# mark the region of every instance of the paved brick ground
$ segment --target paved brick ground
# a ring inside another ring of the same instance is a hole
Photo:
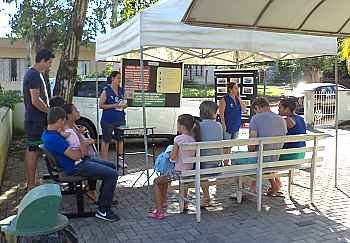
[[[121,217],[120,221],[113,223],[107,223],[94,218],[78,219],[71,220],[71,224],[76,231],[81,242],[216,242],[350,242],[350,192],[349,188],[350,180],[350,167],[348,163],[350,159],[350,132],[343,129],[340,133],[339,166],[339,188],[334,188],[334,136],[327,139],[321,143],[327,146],[327,150],[323,153],[325,158],[317,172],[317,182],[315,196],[315,206],[308,206],[309,200],[309,172],[302,171],[300,176],[296,177],[295,183],[303,187],[294,186],[294,196],[293,201],[287,197],[264,198],[263,212],[258,214],[255,209],[255,201],[253,197],[249,197],[242,204],[238,204],[229,197],[233,188],[229,184],[212,188],[213,206],[202,212],[202,223],[198,224],[195,220],[194,208],[190,206],[190,211],[186,214],[179,214],[176,191],[170,193],[168,213],[169,217],[161,221],[157,221],[147,218],[147,212],[153,206],[152,191],[140,185],[145,181],[138,183],[136,188],[129,187],[140,174],[130,174],[121,178],[116,193],[116,198],[119,203],[113,208]],[[24,193],[23,184],[24,179],[23,160],[23,143],[14,143],[11,147],[11,152],[0,197],[0,218],[13,214]],[[143,155],[128,157],[131,172],[144,168]],[[64,210],[71,210],[75,202],[73,198],[65,195],[63,205]],[[93,204],[87,199],[87,206],[93,209]],[[128,149],[136,149],[137,145],[131,144]],[[46,171],[41,163],[40,174]],[[328,132],[333,135],[334,131],[330,130]]]

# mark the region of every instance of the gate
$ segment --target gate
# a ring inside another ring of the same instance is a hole
[[[335,126],[336,104],[336,93],[323,90],[320,92],[310,91],[305,94],[304,108],[305,114],[305,119],[308,124],[314,127],[331,127]]]

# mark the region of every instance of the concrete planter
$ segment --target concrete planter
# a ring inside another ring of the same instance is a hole
[[[13,114],[12,110],[6,107],[0,107],[0,159],[0,185],[1,185],[7,161],[8,153],[8,151],[12,137],[13,125]]]
[[[24,104],[22,101],[21,103],[17,103],[13,112],[13,127],[14,131],[17,131],[21,133],[24,133],[24,119],[25,109]]]

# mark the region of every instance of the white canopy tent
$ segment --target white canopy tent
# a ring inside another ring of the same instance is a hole
[[[139,52],[141,45],[144,50],[144,54],[147,58],[177,62],[183,62],[187,64],[195,64],[230,65],[240,63],[256,62],[274,60],[292,59],[312,56],[329,55],[335,55],[335,38],[306,36],[290,34],[273,33],[242,30],[236,30],[202,27],[196,27],[185,24],[181,21],[191,3],[191,0],[163,0],[134,17],[122,25],[114,29],[107,35],[97,40],[96,47],[96,60],[102,61],[115,60],[122,57],[139,57]]]
[[[182,20],[186,23],[194,25],[209,26],[227,28],[235,28],[292,33],[332,36],[350,36],[350,17],[349,13],[350,5],[350,1],[346,0],[295,0],[291,1],[281,0],[218,0],[214,1],[210,0],[193,0]]]
[[[181,62],[188,64],[237,65],[244,63],[281,60],[326,55],[335,55],[337,51],[336,38],[326,37],[303,36],[292,34],[271,33],[247,30],[238,30],[191,26],[181,22],[183,16],[190,5],[191,0],[163,0],[139,14],[96,41],[96,61],[117,61],[124,57],[129,58],[140,58],[141,78],[143,82],[143,61],[145,56],[150,60]],[[146,127],[146,115],[144,101],[144,88],[142,83],[143,110],[144,140],[146,153],[145,160],[148,165]]]
[[[247,30],[252,29],[260,31],[291,33],[340,37],[350,36],[350,13],[349,15],[350,4],[350,0],[295,0],[291,1],[281,0],[219,0],[215,1],[207,0],[193,0],[183,17],[183,22],[193,25],[202,26],[208,26],[222,28],[228,28],[243,29]],[[335,167],[335,185],[337,188],[338,168],[338,106],[339,102],[338,95],[338,57],[335,53],[335,72],[336,94],[336,120]]]

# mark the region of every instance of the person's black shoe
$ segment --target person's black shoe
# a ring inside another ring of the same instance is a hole
[[[110,209],[106,211],[104,211],[97,209],[95,214],[95,218],[96,216],[97,218],[111,222],[117,221],[120,220],[119,216],[117,215]]]

